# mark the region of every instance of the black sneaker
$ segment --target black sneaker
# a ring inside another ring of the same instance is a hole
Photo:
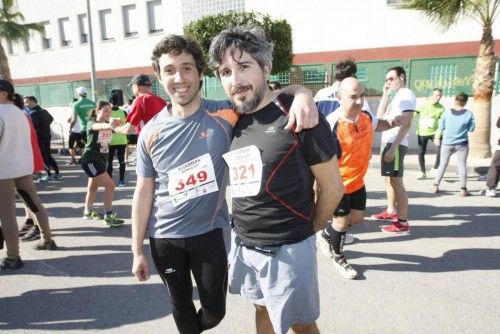
[[[34,224],[33,222],[29,223],[27,220],[22,227],[19,232],[19,236],[21,237],[25,235],[33,226],[34,228]]]
[[[58,248],[54,241],[52,240],[47,241],[43,240],[34,245],[33,249],[38,250],[57,250]]]
[[[331,241],[331,237],[323,231],[319,234],[321,235],[317,237],[317,241],[320,247],[320,249],[324,255],[330,258],[332,258],[334,253]]]
[[[36,225],[29,229],[29,230],[25,235],[21,237],[21,241],[24,241],[22,242],[37,240],[41,238],[40,233],[38,226],[37,227]]]
[[[23,263],[20,257],[19,256],[15,259],[10,259],[6,257],[1,260],[0,263],[0,269],[1,271],[8,270],[12,270],[21,268],[23,265]]]

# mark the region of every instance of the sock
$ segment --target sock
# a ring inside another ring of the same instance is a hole
[[[390,214],[395,213],[397,212],[394,208],[390,208],[388,207],[386,211],[388,213],[392,213]]]
[[[107,217],[113,213],[113,211],[111,210],[107,210],[105,213],[105,217]]]
[[[408,223],[407,219],[399,219],[398,217],[398,222],[403,225],[408,225]]]
[[[26,218],[25,224],[28,225],[34,225],[34,222],[32,218]]]

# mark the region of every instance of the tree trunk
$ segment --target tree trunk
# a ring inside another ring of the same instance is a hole
[[[475,131],[470,134],[470,153],[472,157],[479,158],[486,158],[491,157],[490,135],[491,127],[491,116],[492,96],[494,88],[494,79],[496,63],[496,59],[494,51],[494,43],[492,35],[492,27],[490,25],[483,27],[483,33],[481,41],[479,53],[476,64],[473,88],[474,96],[473,109],[476,125]]]
[[[0,42],[0,77],[5,80],[12,82],[11,74],[7,56],[6,55],[5,51],[2,44]]]

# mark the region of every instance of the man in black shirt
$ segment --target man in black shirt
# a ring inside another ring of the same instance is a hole
[[[38,105],[37,99],[33,96],[27,96],[23,99],[25,104],[30,110],[30,115],[37,134],[38,142],[49,179],[59,179],[61,176],[57,163],[51,154],[51,131],[50,126],[53,121],[53,118],[49,112]],[[50,171],[51,167],[56,174],[52,176]]]
[[[290,328],[295,332],[318,333],[315,321],[319,316],[319,298],[317,278],[315,235],[331,217],[344,191],[338,168],[333,135],[325,119],[320,115],[319,125],[298,134],[283,130],[292,97],[269,90],[267,82],[271,70],[273,45],[266,40],[264,32],[260,27],[251,29],[236,27],[222,32],[213,40],[210,50],[210,65],[221,81],[224,89],[233,104],[242,115],[234,130],[234,136],[230,151],[224,157],[229,166],[233,209],[233,241],[229,257],[230,267],[229,280],[231,293],[239,293],[254,304],[257,310],[256,317],[258,331],[284,333]],[[313,185],[316,180],[318,187],[316,203]]]

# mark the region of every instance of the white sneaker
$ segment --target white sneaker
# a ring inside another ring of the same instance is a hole
[[[356,271],[347,261],[344,256],[343,256],[338,259],[334,258],[333,263],[334,266],[344,278],[350,279],[354,279],[358,277],[358,275]]]
[[[495,189],[491,189],[485,188],[487,189],[484,189],[480,191],[479,192],[480,195],[484,195],[490,197],[496,197],[496,191]]]
[[[344,239],[344,244],[351,244],[353,243],[355,239],[353,235],[350,233],[346,233],[345,240]]]
[[[425,180],[426,178],[426,174],[421,172],[420,172],[417,178],[419,180]]]

